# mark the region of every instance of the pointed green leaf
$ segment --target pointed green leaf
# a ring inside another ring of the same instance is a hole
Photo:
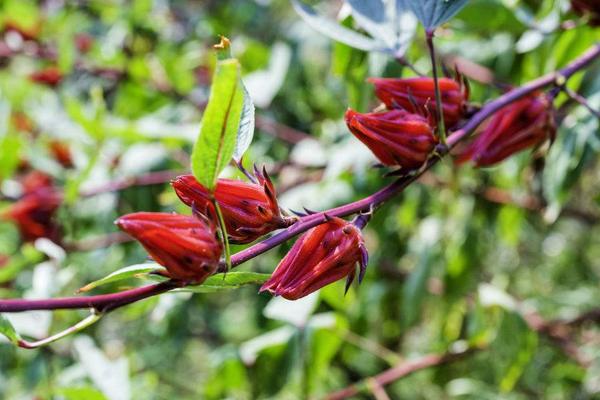
[[[165,269],[157,263],[145,263],[130,266],[117,270],[103,278],[90,283],[79,289],[77,293],[86,292],[105,284],[122,280],[133,277],[137,277],[141,275],[147,275],[153,271]]]
[[[1,313],[0,315],[0,333],[9,339],[9,341],[15,345],[18,345],[21,340],[21,338],[12,325]]]
[[[468,0],[398,0],[397,4],[400,7],[412,10],[413,12],[428,31],[436,28],[449,20],[465,6]]]
[[[241,161],[243,155],[250,145],[254,134],[255,124],[255,108],[252,100],[246,88],[242,84],[243,94],[243,104],[236,141],[233,157],[237,162]]]
[[[299,0],[292,0],[292,4],[297,13],[301,16],[304,21],[314,29],[327,36],[333,39],[355,48],[366,51],[382,51],[389,50],[383,43],[344,27],[332,20],[321,15],[311,7]]]
[[[202,121],[200,134],[194,146],[192,157],[192,171],[197,180],[208,189],[212,190],[220,173],[232,158],[236,144],[244,100],[244,93],[240,77],[240,65],[237,59],[229,58],[224,60],[219,60],[213,78],[213,82],[209,99]]]
[[[271,274],[258,273],[250,272],[238,271],[236,272],[229,272],[225,274],[216,274],[206,279],[202,284],[194,286],[189,286],[185,288],[176,290],[181,291],[199,293],[209,293],[227,290],[236,289],[242,286],[253,284],[257,285],[262,284],[268,280]]]

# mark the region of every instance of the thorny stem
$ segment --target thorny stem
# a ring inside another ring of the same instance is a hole
[[[437,65],[433,40],[434,33],[433,30],[426,30],[426,38],[429,51],[431,59],[433,76],[435,91],[436,112],[437,116],[438,126],[438,135],[441,143],[445,145],[446,143],[446,131],[443,114],[443,109],[442,104],[441,93],[439,85],[437,69]]]
[[[325,214],[329,216],[342,217],[369,210],[370,208],[381,204],[399,193],[427,170],[436,164],[440,158],[434,157],[429,160],[419,173],[411,176],[402,177],[375,193],[363,199],[323,212],[313,214],[300,218],[296,223],[279,233],[244,250],[235,254],[231,258],[231,265],[234,267],[261,254],[303,232],[326,221]],[[123,306],[149,297],[154,296],[178,287],[175,282],[169,281],[120,292],[94,296],[61,298],[34,300],[20,299],[10,299],[0,300],[0,312],[15,312],[33,310],[76,309],[85,308],[93,308],[101,312],[107,312]],[[589,49],[579,57],[557,73],[550,73],[536,79],[519,88],[513,90],[486,104],[461,128],[453,132],[447,139],[448,149],[446,153],[458,143],[467,137],[486,119],[502,108],[537,90],[553,84],[558,75],[568,78],[584,68],[600,57],[600,42]]]

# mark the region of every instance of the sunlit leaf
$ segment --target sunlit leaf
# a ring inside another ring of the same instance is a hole
[[[270,276],[270,274],[259,273],[240,271],[236,271],[223,274],[216,274],[206,279],[202,284],[194,286],[189,286],[185,288],[176,290],[179,291],[201,293],[209,293],[227,290],[236,289],[246,285],[259,285],[265,282]]]
[[[147,263],[143,264],[138,264],[122,268],[110,274],[103,278],[90,283],[79,289],[78,292],[87,292],[102,285],[134,277],[139,277],[158,270],[164,270],[163,267],[155,263]]]
[[[245,152],[251,144],[255,128],[255,108],[252,100],[246,88],[242,85],[243,91],[243,106],[238,129],[233,156],[234,159],[239,162]]]
[[[17,345],[21,339],[20,335],[16,331],[11,323],[0,313],[0,334],[4,335],[9,341],[15,345]]]
[[[448,21],[466,5],[468,0],[398,0],[397,3],[402,8],[406,7],[414,12],[417,17],[427,30],[435,29],[440,25]]]
[[[313,8],[305,4],[300,0],[291,0],[296,11],[303,19],[306,23],[319,32],[333,39],[346,44],[352,47],[366,51],[384,51],[386,47],[383,43],[356,32],[350,29],[346,28],[326,17],[321,15]]]
[[[244,92],[240,77],[240,65],[237,59],[228,58],[223,60],[219,60],[213,78],[210,97],[203,116],[201,130],[192,152],[192,171],[197,180],[208,189],[213,189],[219,174],[232,158],[235,149],[244,102]]]

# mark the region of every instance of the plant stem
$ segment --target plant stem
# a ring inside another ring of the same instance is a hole
[[[440,159],[436,157],[430,159],[417,175],[400,178],[377,192],[363,199],[333,209],[303,217],[297,222],[285,230],[242,251],[237,253],[231,257],[231,266],[236,266],[263,253],[276,246],[309,229],[326,221],[324,214],[333,217],[342,217],[354,214],[361,211],[368,211],[371,207],[379,205],[396,195],[436,163]],[[107,312],[131,303],[160,294],[178,287],[177,283],[170,281],[157,284],[145,286],[116,293],[92,296],[32,300],[20,299],[0,299],[0,312],[16,312],[34,310],[46,310],[92,308],[102,312]],[[547,74],[505,94],[483,106],[462,128],[455,131],[447,138],[448,147],[445,153],[471,134],[484,121],[499,110],[508,105],[531,93],[550,85],[554,84],[557,74],[567,78],[584,68],[600,57],[600,43],[593,46],[571,63],[560,71]]]
[[[591,107],[587,100],[582,96],[576,92],[569,88],[563,85],[562,89],[570,98],[578,103],[589,111],[592,115],[598,119],[600,119],[600,111],[598,111]]]
[[[27,349],[33,349],[41,347],[49,344],[65,337],[69,335],[80,331],[90,326],[102,318],[103,314],[92,310],[92,313],[87,317],[76,324],[56,334],[44,339],[37,341],[33,342],[29,342],[25,340],[20,339],[18,343],[19,347]]]
[[[435,91],[436,112],[437,116],[438,126],[437,132],[441,143],[444,145],[446,144],[446,130],[444,120],[441,93],[439,85],[437,69],[437,65],[433,40],[434,33],[433,30],[426,30],[426,38],[429,51],[431,59],[433,76]]]
[[[232,268],[231,259],[231,253],[229,245],[228,235],[227,234],[226,227],[223,215],[219,205],[214,196],[211,199],[217,215],[219,225],[219,229],[222,242],[224,246],[225,256],[226,272]]]

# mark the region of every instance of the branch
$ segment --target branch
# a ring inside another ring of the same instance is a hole
[[[405,377],[421,370],[454,362],[464,358],[468,355],[473,354],[484,349],[480,348],[468,348],[464,350],[456,352],[450,352],[439,354],[432,354],[426,355],[418,359],[409,361],[402,363],[379,374],[358,383],[352,385],[328,395],[325,399],[330,400],[341,400],[349,398],[358,394],[367,388],[370,382],[375,383],[377,387],[382,387],[399,379]]]
[[[125,178],[107,182],[108,183],[87,190],[83,190],[80,194],[84,197],[91,197],[103,193],[123,190],[135,186],[139,186],[159,184],[168,182],[184,172],[169,170],[162,171],[152,172],[141,176]]]
[[[267,251],[274,247],[311,228],[326,222],[325,216],[343,217],[376,208],[400,192],[438,162],[440,158],[434,156],[421,169],[413,175],[402,177],[375,193],[363,199],[335,208],[303,217],[296,223],[283,231],[232,256],[231,262],[234,267]],[[61,298],[40,300],[0,300],[0,312],[14,312],[32,310],[41,310],[91,308],[106,312],[120,307],[173,289],[177,286],[170,281],[158,284],[146,286],[116,293],[84,297]],[[592,47],[562,70],[548,74],[534,80],[519,88],[505,94],[485,105],[461,128],[455,131],[448,137],[447,142],[448,147],[442,148],[438,151],[440,156],[444,156],[458,143],[470,135],[485,120],[499,110],[517,100],[547,86],[554,84],[560,77],[567,79],[590,64],[600,56],[600,42]]]
[[[360,381],[327,396],[327,400],[339,400],[348,398],[374,387],[380,388],[397,380],[424,369],[438,366],[454,362],[486,349],[486,347],[474,347],[456,352],[448,352],[440,354],[430,354],[418,359],[401,363],[374,376]],[[531,330],[546,337],[560,348],[566,355],[585,367],[589,366],[589,361],[582,358],[578,350],[570,339],[566,330],[573,327],[577,327],[588,321],[600,322],[600,308],[591,310],[570,320],[561,320],[545,321],[538,313],[521,314]]]

